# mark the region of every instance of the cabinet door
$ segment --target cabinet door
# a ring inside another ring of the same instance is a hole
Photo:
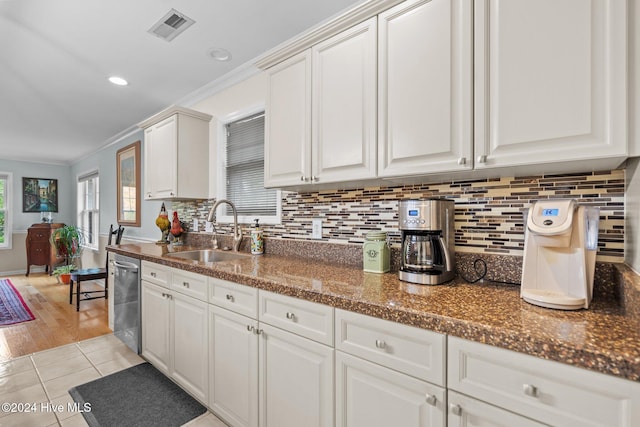
[[[208,305],[203,302],[176,292],[172,292],[173,312],[173,366],[172,377],[190,393],[204,403],[208,401],[208,347],[207,343],[208,337]]]
[[[545,425],[480,401],[449,390],[448,393],[448,427],[511,427],[515,426],[522,427],[541,427]]]
[[[378,119],[378,175],[384,177],[471,169],[472,123],[472,25],[471,0],[409,0],[379,15],[378,75],[379,80]]]
[[[305,178],[309,181],[311,173],[311,52],[308,50],[285,61],[269,70],[265,138],[265,176],[264,181],[265,187],[276,187],[304,183]]]
[[[415,427],[444,427],[446,418],[445,413],[446,409],[445,392],[443,388],[431,384],[346,354],[338,351],[336,355],[336,427],[385,427],[392,426]]]
[[[145,172],[145,199],[161,199],[173,197],[177,194],[177,140],[178,122],[177,115],[174,115],[145,130],[144,156]]]
[[[313,47],[312,52],[313,71],[312,76],[312,181],[321,183],[371,178],[376,177],[376,83],[376,45],[377,33],[376,18],[372,18]]]
[[[259,423],[261,427],[328,427],[334,425],[334,352],[332,348],[264,324],[260,324],[259,355],[260,360],[259,375],[259,397],[260,418]]]
[[[142,280],[141,312],[142,336],[142,355],[158,369],[169,376],[172,369],[171,362],[171,339],[170,335],[171,327],[171,303],[170,296],[165,289]]]
[[[258,427],[258,337],[255,333],[257,322],[246,317],[221,308],[209,305],[210,390],[209,397],[209,406],[227,422],[234,427]]]
[[[476,168],[485,168],[625,156],[627,151],[626,132],[626,2],[615,0],[568,0],[560,2],[553,0],[530,1],[526,0],[476,0],[474,9],[475,19],[475,140]]]

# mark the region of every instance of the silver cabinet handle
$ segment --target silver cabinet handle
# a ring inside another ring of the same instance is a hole
[[[311,180],[315,182],[319,181],[319,177],[317,176],[313,176],[312,175]]]
[[[301,177],[301,181],[304,182],[309,182],[310,178],[309,177],[305,177],[304,175],[302,176]]]
[[[263,330],[261,329],[255,329],[254,332],[256,335],[259,335],[263,334]]]
[[[434,406],[436,406],[437,401],[437,397],[434,395],[426,393],[426,401],[429,405]]]
[[[229,294],[226,294],[226,299],[229,301],[233,302],[234,300],[234,299],[233,295]]]
[[[156,273],[155,272],[151,272],[150,275],[150,276],[155,278],[156,277]]]
[[[466,158],[464,157],[460,157],[458,160],[458,165],[465,165],[466,163]]]
[[[190,288],[190,286],[189,282],[183,282],[182,285],[187,288]]]
[[[172,192],[170,192],[170,195],[172,196],[176,195]]]
[[[477,162],[480,163],[486,163],[487,159],[487,155],[480,155],[479,157],[478,155]]]
[[[286,318],[292,320],[295,318],[295,314],[291,312],[287,312],[286,314]]]
[[[533,397],[538,397],[538,390],[536,386],[529,384],[523,384],[523,391],[525,395]]]
[[[451,413],[458,416],[462,415],[462,409],[460,405],[451,403],[450,405],[449,403],[449,409]]]
[[[375,342],[375,346],[380,349],[382,349],[386,348],[386,342],[383,340],[376,340]]]
[[[255,330],[255,328],[253,326],[249,325],[247,325],[247,330],[250,332],[254,332]]]
[[[172,299],[173,298],[171,294],[162,293],[162,297],[169,299]]]

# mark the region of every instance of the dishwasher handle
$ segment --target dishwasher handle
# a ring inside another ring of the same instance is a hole
[[[113,261],[114,266],[117,268],[134,272],[138,273],[138,267],[136,264],[124,261]]]

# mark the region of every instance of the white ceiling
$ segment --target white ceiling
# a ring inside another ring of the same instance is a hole
[[[0,159],[70,164],[110,143],[139,122],[238,68],[246,69],[252,60],[281,43],[364,0],[13,0],[0,0]],[[146,32],[172,8],[195,20],[195,24],[169,43]],[[216,62],[207,54],[215,46],[231,51],[232,61]],[[111,74],[127,78],[130,86],[116,87],[106,80]]]

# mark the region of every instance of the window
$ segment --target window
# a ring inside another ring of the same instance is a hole
[[[79,177],[77,187],[77,206],[78,216],[77,220],[78,228],[82,231],[84,238],[84,246],[91,249],[98,250],[99,224],[99,179],[98,172],[96,171]]]
[[[0,172],[0,249],[11,249],[12,226],[11,215],[11,201],[12,179],[12,174],[7,172]]]
[[[224,198],[234,203],[238,212],[239,222],[250,223],[255,219],[259,219],[263,223],[280,223],[280,193],[277,189],[264,189],[264,142],[265,126],[264,111],[247,113],[242,117],[229,120],[223,123],[222,147],[224,151],[222,155],[224,162],[224,176],[220,177],[219,199]],[[232,222],[232,209],[227,205],[219,210],[219,220],[225,222]]]

